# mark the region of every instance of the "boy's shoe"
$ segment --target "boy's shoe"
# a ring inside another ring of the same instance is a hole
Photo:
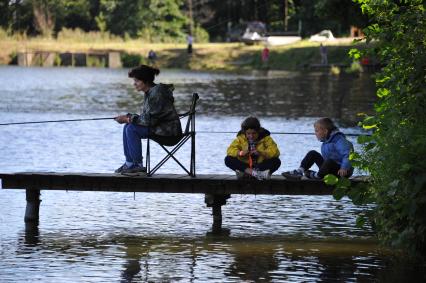
[[[235,170],[236,176],[238,180],[244,179],[245,177],[245,173],[238,170]]]
[[[290,171],[287,171],[282,173],[282,177],[283,176],[288,179],[291,180],[300,180],[302,178],[303,174],[303,173],[298,170],[294,170]]]
[[[125,162],[124,164],[115,170],[114,173],[120,174],[123,170],[128,169],[128,167]]]
[[[146,173],[146,167],[143,167],[139,165],[135,164],[131,165],[133,166],[127,167],[126,165],[126,168],[122,169],[120,173],[124,175],[135,175],[143,173]]]
[[[304,176],[309,179],[315,179],[317,180],[322,179],[316,175],[318,173],[312,170],[307,170],[304,172]]]
[[[252,173],[253,177],[254,177],[259,180],[266,180],[270,179],[271,176],[269,168],[268,170],[261,171],[257,170],[253,170]]]

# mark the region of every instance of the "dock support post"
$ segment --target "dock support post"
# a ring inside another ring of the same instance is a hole
[[[215,234],[221,234],[222,232],[222,218],[221,207],[226,204],[226,200],[231,197],[230,196],[229,194],[224,195],[210,194],[206,194],[205,197],[205,202],[207,206],[208,207],[212,207],[213,220],[212,229],[212,233]]]
[[[38,223],[39,219],[39,208],[41,200],[40,199],[40,190],[27,189],[26,192],[26,199],[27,203],[26,208],[24,221],[27,222],[34,222]]]

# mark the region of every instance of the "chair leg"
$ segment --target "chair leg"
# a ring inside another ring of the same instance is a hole
[[[146,148],[147,146],[146,153],[146,158],[145,156],[146,162],[146,168],[147,176],[151,176],[150,163],[150,140],[151,139],[147,138],[147,143]]]
[[[191,152],[190,169],[190,176],[194,177],[196,176],[195,167],[195,132],[192,132],[191,135]]]
[[[160,143],[160,145],[167,153],[167,154],[153,169],[149,172],[149,176],[156,172],[165,162],[171,158],[177,162],[177,163],[188,175],[192,176],[191,172],[186,169],[174,156],[174,155],[189,138],[189,136],[186,136],[170,151],[162,145]]]

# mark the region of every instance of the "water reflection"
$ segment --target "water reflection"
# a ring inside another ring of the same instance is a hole
[[[25,246],[31,247],[36,246],[39,244],[39,225],[38,221],[35,221],[31,222],[25,222],[25,229],[24,242]]]
[[[38,259],[50,259],[47,263],[55,261],[50,267],[47,280],[53,282],[59,280],[63,282],[101,282],[105,279],[109,282],[168,282],[173,281],[200,282],[272,282],[276,281],[295,282],[307,281],[312,282],[367,282],[385,278],[389,282],[399,282],[402,273],[410,279],[424,278],[425,267],[395,260],[386,250],[380,250],[374,241],[344,241],[299,239],[284,237],[218,237],[181,238],[169,237],[147,237],[120,235],[103,236],[99,235],[85,236],[74,234],[66,236],[46,233],[37,246],[25,247],[27,263],[15,270],[25,269],[27,264]],[[15,278],[7,282],[20,282],[25,274],[18,272]],[[79,272],[75,273],[60,272],[68,267]],[[390,277],[396,274],[396,278]]]
[[[199,114],[218,116],[228,115],[237,116],[245,116],[249,113],[260,117],[275,116],[286,118],[313,117],[329,116],[344,123],[353,124],[359,120],[357,113],[371,113],[376,99],[374,81],[369,74],[343,74],[335,76],[325,72],[291,72],[275,71],[255,72],[248,74],[220,74],[169,70],[163,70],[157,80],[158,82],[173,83],[175,87],[176,108],[185,111],[189,108],[190,99],[192,92],[198,92],[201,98],[198,109]],[[0,71],[1,99],[0,111],[46,111],[76,113],[80,112],[87,113],[103,112],[118,113],[125,111],[138,112],[143,97],[134,90],[124,70],[105,70],[58,68],[32,68],[31,72],[23,68],[9,67],[1,67]]]
[[[201,95],[200,106],[200,113],[206,113],[220,115],[237,115],[244,116],[248,113],[259,116],[277,116],[289,118],[329,116],[344,123],[354,124],[359,118],[356,113],[371,113],[375,101],[374,88],[374,82],[369,75],[348,75],[334,76],[327,73],[284,73],[281,77],[269,76],[238,79],[218,80],[207,86],[202,83],[185,85],[183,92],[199,91]]]
[[[252,247],[248,245],[243,248],[239,247],[233,250],[233,262],[227,270],[225,274],[228,276],[241,279],[245,282],[269,282],[274,278],[273,273],[278,270],[280,262],[277,256],[277,246],[267,244],[260,247]]]
[[[150,246],[147,246],[144,242],[140,243],[138,239],[129,237],[122,240],[125,250],[125,261],[121,275],[121,282],[133,282],[134,278],[140,273],[139,277],[144,279],[145,283],[148,281],[149,267],[148,261],[148,257],[150,250]]]

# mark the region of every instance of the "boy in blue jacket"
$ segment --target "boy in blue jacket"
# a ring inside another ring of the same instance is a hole
[[[353,173],[353,168],[349,160],[349,155],[353,148],[352,143],[346,139],[345,135],[341,133],[330,118],[321,118],[314,123],[315,134],[318,140],[322,142],[321,149],[321,154],[313,150],[308,152],[301,162],[300,168],[291,171],[283,172],[282,175],[289,179],[300,179],[304,174],[307,178],[314,179],[322,179],[325,175],[330,174],[337,175],[343,177],[350,177]],[[318,166],[319,170],[318,172],[309,170],[314,163]]]

